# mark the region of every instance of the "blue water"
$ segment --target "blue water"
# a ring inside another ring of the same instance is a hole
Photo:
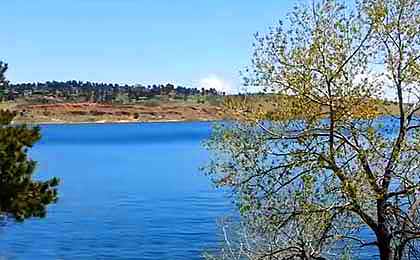
[[[43,139],[30,152],[32,158],[38,161],[37,178],[60,177],[63,183],[59,186],[60,199],[57,204],[50,206],[46,219],[31,219],[21,224],[8,222],[0,228],[0,259],[201,259],[202,251],[218,247],[220,241],[218,219],[233,212],[233,207],[227,193],[214,188],[207,177],[198,168],[206,163],[208,157],[201,143],[210,135],[211,123],[153,123],[148,124],[61,125],[42,126]]]

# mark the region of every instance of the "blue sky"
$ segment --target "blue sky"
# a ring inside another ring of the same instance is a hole
[[[1,2],[2,18],[0,49],[0,59],[5,60],[10,66],[8,77],[12,82],[59,80],[74,80],[120,83],[140,83],[147,84],[171,82],[190,86],[205,85],[216,85],[220,88],[233,88],[240,85],[239,71],[249,64],[252,52],[253,34],[257,32],[265,32],[288,12],[295,2],[281,0],[106,0],[14,0]]]

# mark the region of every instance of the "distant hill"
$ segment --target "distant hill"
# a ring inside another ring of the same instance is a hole
[[[85,102],[106,103],[110,104],[117,103],[130,103],[147,99],[164,96],[170,98],[186,99],[191,96],[213,96],[224,95],[224,93],[219,93],[214,89],[201,89],[182,86],[176,86],[170,83],[166,84],[142,85],[138,84],[134,85],[125,85],[105,83],[85,82],[72,80],[63,82],[54,81],[50,81],[42,83],[29,83],[9,84],[3,95],[5,99],[11,101],[24,100],[36,104],[72,102]]]

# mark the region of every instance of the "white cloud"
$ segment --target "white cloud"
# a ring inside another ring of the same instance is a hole
[[[219,92],[224,92],[228,94],[233,94],[238,92],[238,89],[234,86],[228,81],[216,75],[210,75],[208,76],[203,78],[199,80],[198,84],[200,88],[203,88],[208,89],[213,88],[217,90]]]

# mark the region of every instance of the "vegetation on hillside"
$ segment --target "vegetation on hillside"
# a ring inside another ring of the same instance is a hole
[[[131,103],[159,97],[165,97],[175,99],[186,100],[192,96],[214,96],[223,95],[223,93],[219,93],[214,89],[200,89],[181,86],[176,86],[172,84],[163,84],[143,86],[144,85],[128,85],[88,82],[84,82],[72,80],[64,82],[50,81],[43,83],[20,83],[10,84],[4,88],[3,95],[6,100],[13,101],[25,100],[26,102],[37,103],[84,102],[92,102],[112,104]]]

